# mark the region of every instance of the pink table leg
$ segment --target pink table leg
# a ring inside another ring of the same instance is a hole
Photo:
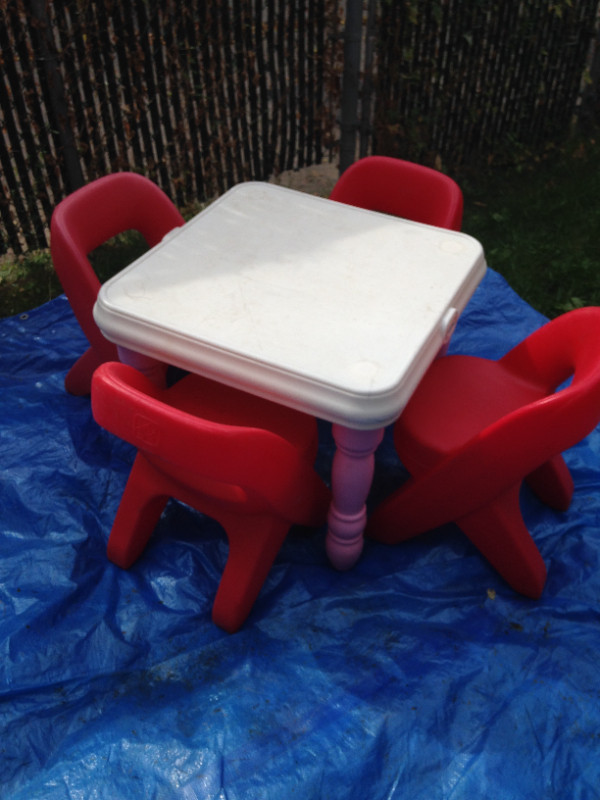
[[[363,534],[367,519],[367,514],[365,502],[372,483],[374,467],[374,453],[383,438],[384,429],[368,430],[353,430],[340,425],[333,425],[333,433],[337,448],[334,456],[332,468],[332,499],[328,519],[329,528],[326,540],[326,551],[333,566],[340,570],[350,569],[360,557],[363,546]]]
[[[167,365],[160,361],[151,357],[136,352],[122,346],[118,346],[118,352],[120,361],[133,367],[150,379],[154,384],[160,388],[164,388],[166,383],[166,373]]]

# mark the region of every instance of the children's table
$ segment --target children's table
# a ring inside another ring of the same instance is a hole
[[[119,346],[121,358],[152,375],[157,364],[171,364],[332,422],[336,445],[331,480],[333,498],[328,518],[327,551],[332,564],[341,570],[351,567],[361,554],[366,516],[366,500],[373,477],[374,454],[386,426],[396,420],[433,359],[449,340],[458,317],[486,271],[481,244],[465,234],[406,221],[266,183],[250,182],[237,185],[101,287],[93,315],[105,336]]]

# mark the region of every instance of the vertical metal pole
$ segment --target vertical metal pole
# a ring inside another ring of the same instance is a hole
[[[369,140],[372,134],[372,124],[371,111],[373,96],[374,50],[374,40],[376,33],[376,0],[368,0],[367,7],[367,17],[365,37],[364,74],[362,89],[361,118],[359,124],[360,131],[359,152],[359,158],[363,158],[368,154]]]
[[[586,70],[587,80],[580,94],[580,104],[576,112],[576,125],[583,134],[592,133],[600,121],[600,1],[596,10],[595,18],[594,33],[592,37],[586,62]]]
[[[31,0],[30,8],[37,35],[38,50],[37,59],[42,65],[45,76],[51,112],[59,134],[66,171],[67,182],[69,190],[73,191],[82,186],[84,181],[80,160],[73,131],[70,124],[65,91],[50,30],[50,22],[48,18],[45,0]]]
[[[341,114],[340,159],[340,174],[353,163],[356,157],[356,143],[359,124],[358,119],[359,81],[361,54],[363,0],[346,0],[346,6],[344,36],[344,63],[342,83]]]

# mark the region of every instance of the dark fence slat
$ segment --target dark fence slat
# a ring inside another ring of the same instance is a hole
[[[191,23],[188,7],[168,1],[154,17],[154,33],[156,37],[159,63],[158,69],[166,78],[166,95],[169,101],[167,111],[168,116],[167,131],[169,156],[172,167],[171,182],[172,198],[177,205],[183,206],[186,198],[197,192],[196,185],[203,185],[203,176],[199,150],[185,145],[191,138],[191,132],[195,127],[189,118],[196,119],[197,112],[193,97],[193,92],[189,91],[187,49],[183,28]]]
[[[245,163],[245,176],[261,176],[260,153],[261,134],[259,124],[259,115],[260,107],[256,88],[255,75],[256,64],[252,42],[252,25],[253,17],[251,4],[244,2],[238,2],[234,8],[232,28],[232,38],[235,43],[234,52],[234,69],[237,76],[237,94],[240,107],[240,120],[242,131],[242,145]]]
[[[286,11],[287,3],[283,0],[273,4],[279,7],[274,29],[277,35],[277,46],[276,50],[278,85],[278,106],[281,111],[281,123],[273,137],[276,142],[279,136],[279,158],[277,168],[278,173],[288,168],[289,121],[289,103],[291,91],[289,85],[287,72],[286,45],[287,28],[286,23]]]
[[[164,136],[170,127],[168,108],[163,107],[161,100],[164,95],[158,90],[161,82],[157,53],[159,49],[156,45],[151,27],[149,12],[150,4],[138,3],[138,34],[143,66],[143,89],[149,121],[149,128],[152,133],[152,149],[155,160],[155,174],[159,182],[163,185],[168,185],[170,173],[167,162],[167,143]],[[150,15],[156,15],[157,7],[154,3]]]
[[[253,31],[251,48],[255,65],[255,81],[258,87],[259,104],[257,108],[257,115],[260,119],[261,140],[255,151],[260,158],[260,168],[257,174],[265,178],[271,174],[273,162],[270,141],[269,116],[269,103],[270,97],[268,77],[271,72],[271,60],[265,56],[264,42],[268,41],[268,33],[265,33],[266,21],[264,6],[261,0],[254,0],[252,31]]]
[[[193,163],[193,180],[189,177],[185,183],[187,197],[202,197],[202,191],[215,192],[214,172],[210,169],[209,149],[210,135],[207,122],[210,112],[206,104],[213,102],[211,96],[204,91],[202,81],[202,63],[199,42],[203,30],[204,22],[195,17],[186,9],[179,24],[175,24],[175,41],[179,44],[177,61],[171,65],[175,74],[175,81],[180,93],[179,128],[183,144],[179,149],[184,151],[186,160],[191,155]],[[188,175],[189,171],[185,168],[184,175]],[[173,17],[179,16],[176,9]]]

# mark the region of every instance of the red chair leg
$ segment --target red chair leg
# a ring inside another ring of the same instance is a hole
[[[165,492],[164,480],[156,477],[156,473],[143,456],[138,453],[135,460],[114,521],[107,545],[107,555],[110,561],[125,569],[129,568],[141,555],[164,509],[169,497]]]
[[[219,521],[225,528],[229,542],[229,554],[213,605],[212,618],[217,625],[230,633],[237,631],[245,621],[265,581],[290,527],[289,522],[268,515],[259,515],[243,517],[219,515]]]
[[[528,597],[539,598],[543,590],[546,578],[546,568],[540,553],[526,527],[521,514],[519,502],[519,486],[515,486],[484,507],[461,518],[455,522],[474,545],[514,590]]]
[[[91,380],[95,369],[102,363],[107,360],[91,347],[90,347],[71,367],[65,378],[65,389],[71,394],[77,396],[82,396],[90,394],[91,390]]]
[[[464,515],[465,511],[473,507],[472,499],[465,491],[461,491],[454,478],[456,473],[447,470],[439,474],[433,471],[423,476],[410,478],[395,492],[383,500],[374,511],[367,522],[366,534],[377,541],[388,544],[396,544],[438,527]]]
[[[566,511],[570,505],[574,489],[574,485],[572,477],[562,455],[559,454],[551,459],[527,476],[526,481],[529,486],[541,501],[550,507],[560,511]]]

